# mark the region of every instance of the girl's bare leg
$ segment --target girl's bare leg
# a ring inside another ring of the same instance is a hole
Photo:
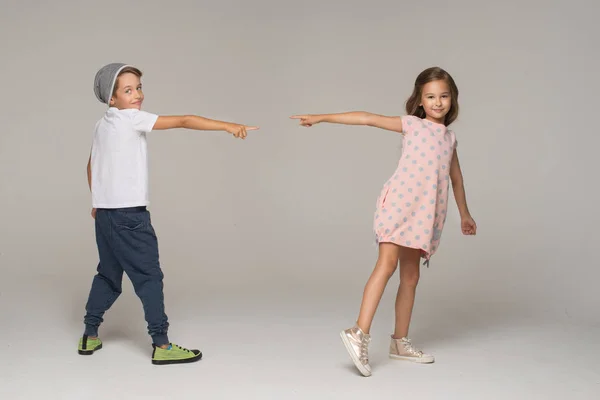
[[[379,254],[377,262],[373,271],[364,289],[362,302],[357,323],[360,328],[365,334],[369,334],[372,322],[376,311],[387,284],[389,280],[394,273],[398,265],[400,246],[392,243],[379,243]]]
[[[420,275],[420,250],[404,247],[400,247],[399,255],[400,265],[400,283],[397,294],[395,306],[395,323],[394,338],[399,339],[408,336],[409,327],[410,323],[416,294],[416,290]]]

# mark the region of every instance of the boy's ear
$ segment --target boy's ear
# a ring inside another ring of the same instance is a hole
[[[110,106],[114,105],[114,97],[111,97],[110,102],[109,100],[109,104]]]

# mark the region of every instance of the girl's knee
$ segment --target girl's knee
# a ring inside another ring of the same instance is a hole
[[[410,287],[415,287],[417,286],[419,281],[420,275],[419,271],[417,270],[416,272],[414,271],[407,273],[401,273],[400,282],[401,285],[404,285]]]
[[[379,260],[377,267],[377,270],[386,275],[388,278],[392,276],[396,270],[398,264],[398,260]]]

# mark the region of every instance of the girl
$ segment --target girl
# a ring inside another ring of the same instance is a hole
[[[390,117],[363,112],[320,115],[297,115],[290,118],[300,120],[301,125],[307,127],[323,122],[372,126],[401,133],[403,137],[402,155],[395,172],[385,184],[377,201],[374,223],[374,231],[379,248],[379,256],[375,267],[366,285],[356,326],[339,333],[355,365],[364,376],[371,376],[371,371],[368,358],[369,334],[373,318],[388,281],[400,262],[400,282],[395,305],[395,330],[391,340],[389,356],[395,359],[424,363],[433,363],[434,357],[414,348],[407,336],[420,272],[420,259],[424,257],[426,266],[439,246],[445,220],[450,179],[461,218],[462,233],[466,235],[475,235],[477,227],[467,207],[463,179],[456,149],[457,142],[454,132],[446,128],[458,117],[458,89],[452,77],[441,68],[435,67],[425,70],[417,76],[412,94],[406,103],[407,117]]]

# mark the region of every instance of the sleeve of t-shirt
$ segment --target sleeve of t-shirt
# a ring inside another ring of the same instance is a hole
[[[454,141],[454,149],[456,149],[458,145],[458,141],[456,135],[454,131],[450,131],[452,132],[452,137]]]
[[[411,115],[401,116],[402,124],[402,129],[403,133],[407,134],[411,133],[414,129],[415,124],[417,119],[417,117]]]
[[[139,110],[135,111],[132,116],[133,128],[137,131],[141,133],[147,133],[151,132],[158,118],[158,115]]]

